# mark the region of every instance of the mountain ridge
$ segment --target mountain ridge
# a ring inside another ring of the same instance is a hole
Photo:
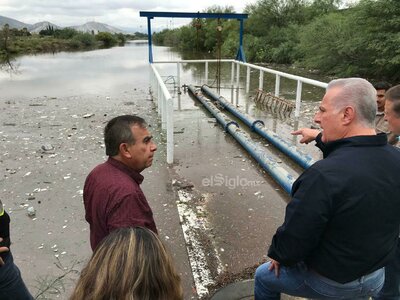
[[[47,21],[43,21],[33,24],[29,24],[19,21],[15,19],[3,16],[0,15],[0,28],[7,24],[12,28],[20,29],[27,28],[28,31],[32,33],[38,33],[42,30],[47,28],[49,26],[53,26],[54,29],[71,28],[81,32],[86,32],[93,33],[97,34],[99,32],[122,33],[124,33],[124,31],[118,28],[109,25],[104,23],[97,22],[91,21],[81,25],[67,26],[63,27],[52,23]]]

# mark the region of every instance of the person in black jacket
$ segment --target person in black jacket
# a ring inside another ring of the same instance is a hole
[[[30,300],[34,299],[29,292],[24,283],[22,279],[21,274],[18,268],[14,263],[10,248],[11,241],[10,240],[10,217],[4,209],[0,199],[0,300]]]
[[[375,300],[396,300],[400,299],[400,238],[398,241],[397,252],[395,256],[385,267],[385,282],[383,287],[378,296],[373,298]],[[387,100],[385,107],[385,119],[388,123],[388,128],[389,126],[391,132],[398,136],[400,135],[400,84],[389,89],[386,93]],[[397,142],[396,146],[400,148],[400,142]]]
[[[317,145],[323,152],[324,159],[317,162],[303,173],[293,185],[291,195],[293,200],[287,205],[284,223],[277,230],[272,240],[268,253],[271,261],[262,265],[257,269],[255,277],[255,299],[280,299],[280,293],[315,299],[362,299],[377,295],[384,283],[384,267],[393,257],[396,251],[400,220],[400,202],[397,197],[400,193],[400,183],[396,177],[400,166],[400,152],[388,144],[385,134],[376,134],[374,127],[376,108],[376,91],[368,81],[360,78],[348,78],[330,81],[314,120],[323,130],[316,138]],[[309,142],[306,131],[300,130],[293,134],[303,134],[302,142]]]

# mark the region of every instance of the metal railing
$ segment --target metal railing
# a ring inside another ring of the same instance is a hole
[[[219,60],[213,59],[207,59],[203,60],[191,60],[169,61],[155,61],[154,64],[171,63],[177,64],[177,68],[178,86],[180,82],[180,65],[183,63],[205,63],[205,81],[208,82],[208,64],[218,62],[231,63],[231,86],[235,83],[238,88],[240,80],[240,65],[247,67],[246,78],[246,93],[250,92],[249,91],[250,85],[250,70],[252,69],[260,71],[259,78],[259,89],[263,90],[264,77],[264,73],[267,73],[275,75],[275,84],[274,95],[279,97],[280,91],[280,85],[281,77],[297,81],[297,85],[295,102],[296,104],[295,113],[295,117],[299,117],[300,113],[302,94],[302,87],[303,83],[323,88],[326,88],[328,84],[324,82],[319,81],[300,76],[295,75],[275,70],[239,61],[231,59],[223,59]],[[235,65],[236,67],[236,83],[235,80]]]
[[[303,83],[322,88],[326,88],[328,84],[324,82],[319,81],[275,70],[247,63],[231,59],[205,59],[201,60],[187,60],[165,61],[154,61],[151,65],[151,85],[153,96],[157,98],[157,110],[160,117],[161,115],[162,129],[167,131],[167,164],[173,163],[173,153],[174,149],[173,136],[173,109],[174,111],[173,99],[161,77],[155,67],[156,64],[177,64],[177,85],[179,90],[181,83],[181,64],[188,63],[205,63],[205,82],[208,83],[208,77],[209,63],[231,63],[231,86],[239,87],[240,81],[240,66],[247,67],[246,76],[246,93],[248,93],[250,88],[250,74],[252,69],[259,71],[259,89],[263,91],[264,77],[264,73],[275,74],[275,84],[274,95],[279,97],[280,91],[280,83],[282,77],[292,80],[297,81],[296,97],[295,102],[295,117],[299,117],[300,113],[302,94],[302,87]]]
[[[157,110],[158,114],[161,118],[162,130],[166,130],[167,134],[167,163],[172,165],[173,161],[173,152],[174,148],[173,133],[174,128],[173,121],[173,100],[164,82],[153,64],[150,64],[151,70],[150,75],[151,89],[153,96],[157,98]]]

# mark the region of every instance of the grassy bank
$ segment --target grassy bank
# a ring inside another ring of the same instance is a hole
[[[5,63],[17,56],[29,54],[48,53],[53,53],[63,51],[81,51],[102,48],[107,48],[119,45],[123,46],[128,39],[132,39],[139,38],[138,34],[134,35],[125,35],[120,33],[114,34],[106,32],[100,32],[96,34],[79,32],[70,28],[58,29],[54,29],[50,27],[42,31],[38,34],[31,34],[24,29],[11,29],[6,25],[0,31],[0,63]]]

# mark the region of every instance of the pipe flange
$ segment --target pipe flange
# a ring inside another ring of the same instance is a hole
[[[258,124],[262,124],[260,125],[265,126],[264,122],[261,120],[257,120],[253,122],[251,126],[251,130],[254,131],[255,131],[255,126]]]
[[[227,122],[227,123],[224,127],[225,132],[228,132],[228,127],[231,125],[235,125],[238,129],[239,127],[238,123],[234,121],[229,121],[231,122]]]

